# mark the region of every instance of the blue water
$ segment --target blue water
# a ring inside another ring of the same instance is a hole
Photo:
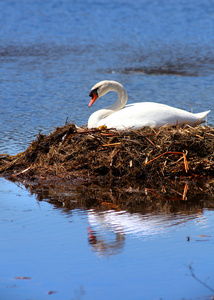
[[[200,299],[211,299],[214,284],[213,271],[214,266],[213,253],[214,211],[208,209],[200,210],[187,214],[160,213],[143,215],[139,213],[131,214],[125,211],[114,211],[110,210],[102,212],[78,209],[71,211],[61,208],[56,209],[53,205],[44,201],[38,201],[21,186],[16,186],[1,178],[0,199],[0,237],[1,242],[0,299],[8,300],[25,299],[94,299]],[[97,244],[89,243],[88,229],[89,225],[97,234]],[[191,274],[190,267],[192,267],[195,276],[209,287],[209,288],[198,282]],[[190,235],[190,242],[186,237]],[[25,276],[29,279],[21,279]],[[55,294],[49,295],[50,291]]]
[[[0,153],[15,154],[25,149],[40,131],[47,134],[56,127],[64,125],[67,120],[78,125],[85,125],[91,113],[115,100],[115,94],[111,92],[89,109],[89,92],[92,86],[100,80],[109,79],[118,81],[126,87],[129,97],[129,103],[140,101],[154,101],[197,112],[212,109],[207,121],[211,126],[214,122],[214,1],[191,0],[187,1],[161,0],[70,1],[66,0],[26,1],[0,1]],[[208,299],[213,292],[193,278],[188,267],[191,263],[195,273],[204,282],[214,289],[213,266],[213,212],[205,207],[198,216],[194,215],[187,217],[179,216],[180,222],[175,223],[174,215],[159,216],[154,221],[151,216],[134,214],[134,220],[123,211],[124,220],[104,212],[104,219],[92,212],[83,209],[67,212],[46,202],[37,202],[36,198],[24,189],[2,179],[0,182],[1,202],[0,218],[2,243],[1,244],[0,299],[118,299],[200,299]],[[110,228],[103,236],[118,237],[117,252],[107,256],[101,242],[101,251],[88,244],[87,228],[91,216],[94,228],[100,232],[102,241],[102,228]],[[197,236],[205,234],[212,236],[207,241],[197,242]],[[140,230],[139,226],[149,223],[155,226]],[[194,236],[190,243],[186,242],[186,235]],[[28,276],[30,279],[13,279],[21,276]],[[132,224],[139,224],[138,229],[133,229]],[[131,219],[131,224],[127,225],[125,219]],[[49,291],[58,291],[49,296]]]
[[[196,112],[206,110],[213,109],[208,118],[209,123],[214,124],[213,105],[214,89],[213,85],[214,73],[214,18],[214,1],[136,1],[33,1],[1,1],[0,6],[1,15],[0,22],[0,83],[1,95],[0,110],[1,114],[0,123],[0,129],[1,151],[13,154],[25,149],[27,144],[36,136],[39,130],[48,133],[56,127],[64,124],[66,120],[73,121],[78,125],[85,125],[91,113],[105,105],[103,100],[90,109],[87,107],[89,100],[88,93],[93,85],[97,82],[104,79],[112,79],[121,82],[127,89],[129,96],[129,102],[144,101],[155,101],[168,104]],[[114,99],[115,95],[109,96],[105,99]]]

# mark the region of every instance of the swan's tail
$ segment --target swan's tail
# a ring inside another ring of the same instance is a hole
[[[200,113],[197,113],[193,114],[197,117],[198,121],[197,119],[197,124],[200,124],[203,119],[205,118],[210,111],[209,109],[209,111],[205,111]]]

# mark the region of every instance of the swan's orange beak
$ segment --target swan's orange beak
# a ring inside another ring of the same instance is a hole
[[[91,105],[95,102],[98,97],[98,95],[94,93],[92,93],[92,97],[90,102],[88,106],[91,107]]]

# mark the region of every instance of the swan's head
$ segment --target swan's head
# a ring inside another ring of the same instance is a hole
[[[91,98],[91,100],[89,104],[89,107],[100,97],[106,94],[109,90],[109,85],[110,81],[102,81],[93,86],[89,94],[89,95]]]
[[[93,86],[89,94],[89,95],[91,98],[91,100],[89,104],[89,108],[99,97],[101,97],[107,93],[107,92],[112,91],[118,91],[118,88],[124,89],[122,85],[119,83],[115,81],[111,81],[105,80],[103,81],[102,81]]]

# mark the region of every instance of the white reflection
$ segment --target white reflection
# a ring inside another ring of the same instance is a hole
[[[128,234],[134,237],[147,237],[165,233],[170,229],[168,228],[178,225],[182,224],[193,218],[199,217],[199,215],[194,215],[188,216],[172,214],[148,214],[144,215],[139,213],[131,213],[124,211],[118,211],[110,210],[102,212],[98,212],[92,209],[88,211],[88,217],[89,225],[88,229],[89,239],[90,244],[93,250],[97,252],[100,256],[107,255],[112,255],[121,252],[122,249],[125,243],[125,239]]]

